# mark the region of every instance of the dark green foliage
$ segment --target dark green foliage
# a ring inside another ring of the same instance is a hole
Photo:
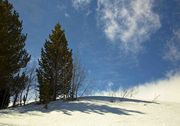
[[[21,68],[24,68],[30,59],[30,57],[24,48],[25,45],[26,35],[22,34],[22,21],[19,20],[19,16],[17,12],[13,10],[13,6],[6,0],[0,0],[0,108],[4,108],[7,107],[9,100],[10,96],[13,95],[14,80],[20,72]]]
[[[48,83],[44,83],[42,87],[42,92],[43,90],[41,98],[43,99],[43,103],[46,105],[44,106],[47,110],[48,107],[48,104],[50,100],[50,94],[51,96],[50,91],[50,85]]]
[[[10,90],[9,92],[8,88],[4,89],[0,89],[0,109],[5,108],[7,108],[9,104],[10,100]]]
[[[45,102],[44,94],[46,94],[46,91],[44,90],[44,86],[47,88],[46,86],[48,86],[49,96],[49,100],[57,100],[55,99],[59,96],[67,97],[70,89],[71,80],[72,76],[72,70],[73,66],[72,61],[72,51],[68,49],[68,45],[64,32],[61,28],[60,24],[58,23],[52,31],[52,33],[53,34],[49,35],[49,40],[46,40],[44,47],[41,52],[41,58],[39,61],[39,69],[37,69],[37,73],[39,85],[40,102]]]

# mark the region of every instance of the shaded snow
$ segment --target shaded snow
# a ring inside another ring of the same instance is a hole
[[[65,102],[58,101],[49,103],[49,110],[44,109],[42,105],[31,104],[23,107],[11,108],[4,110],[0,110],[0,126],[101,126],[99,125],[106,126],[132,126],[136,125],[141,126],[177,126],[177,124],[180,124],[180,103],[154,103],[140,100],[124,99],[112,97],[99,97],[90,97],[82,98],[81,97],[79,101]]]

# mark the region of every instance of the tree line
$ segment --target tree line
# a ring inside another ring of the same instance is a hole
[[[19,17],[19,14],[14,10],[13,5],[6,0],[0,0],[0,109],[6,108],[9,106],[10,100],[13,104],[13,106],[25,104],[27,100],[31,88],[36,88],[34,83],[38,82],[37,89],[39,96],[39,102],[45,105],[46,109],[48,103],[57,99],[62,99],[66,100],[68,99],[72,100],[77,98],[79,89],[85,79],[86,76],[84,68],[82,66],[78,57],[73,58],[72,49],[68,48],[68,43],[64,31],[59,23],[57,23],[49,36],[45,41],[43,48],[41,50],[41,57],[38,61],[38,68],[32,67],[27,69],[27,65],[31,58],[31,56],[25,48],[25,44],[27,35],[22,33],[23,28],[22,26],[22,22]]]

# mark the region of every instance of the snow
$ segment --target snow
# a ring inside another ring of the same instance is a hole
[[[37,105],[33,103],[26,106],[6,109],[4,110],[0,110],[0,126],[101,126],[135,126],[133,125],[142,126],[177,126],[180,122],[180,103],[170,102],[165,102],[155,103],[147,101],[142,101],[142,100],[112,97],[99,96],[93,97],[86,97],[82,98],[78,101],[73,101],[67,102],[57,101],[49,103],[48,110],[44,109],[42,105]]]
[[[180,103],[180,90],[179,92],[180,86],[180,73],[174,73],[176,74],[168,75],[168,77],[146,83],[142,84],[140,84],[137,86],[131,88],[126,91],[128,91],[128,95],[126,97],[136,98],[137,99],[153,101],[166,102],[175,102]],[[111,96],[122,97],[124,93],[122,92],[125,92],[121,89],[114,91],[110,90],[104,91],[95,92],[92,94],[99,96]]]
[[[3,110],[0,110],[0,126],[178,126],[180,123],[180,91],[179,93],[180,85],[180,74],[176,74],[170,76],[167,78],[148,83],[129,89],[129,93],[132,99],[124,98],[120,98],[123,94],[122,90],[93,93],[100,96],[95,96],[83,97],[76,101],[72,101],[66,102],[60,101],[51,102],[48,106],[47,110],[43,108],[43,105],[38,105],[34,103],[21,107],[11,108]],[[112,95],[114,97],[108,97]],[[148,99],[150,101],[144,101]]]

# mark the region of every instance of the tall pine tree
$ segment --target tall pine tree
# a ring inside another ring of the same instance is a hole
[[[10,96],[14,95],[13,92],[13,88],[16,87],[15,83],[14,83],[17,78],[17,76],[21,78],[20,74],[21,68],[24,68],[27,64],[30,59],[30,57],[24,48],[25,45],[26,35],[22,34],[22,21],[19,20],[19,16],[17,12],[14,10],[12,5],[6,0],[0,0],[0,108],[6,108],[8,105],[10,98]]]
[[[44,103],[47,102],[47,99],[52,100],[56,100],[57,97],[67,97],[69,93],[72,75],[72,70],[73,66],[72,61],[72,52],[73,51],[68,48],[68,43],[65,36],[64,31],[61,27],[59,23],[57,23],[51,35],[49,35],[49,39],[45,41],[44,47],[41,51],[41,58],[39,61],[39,68],[37,69],[37,73],[39,85],[39,92],[40,102]]]

